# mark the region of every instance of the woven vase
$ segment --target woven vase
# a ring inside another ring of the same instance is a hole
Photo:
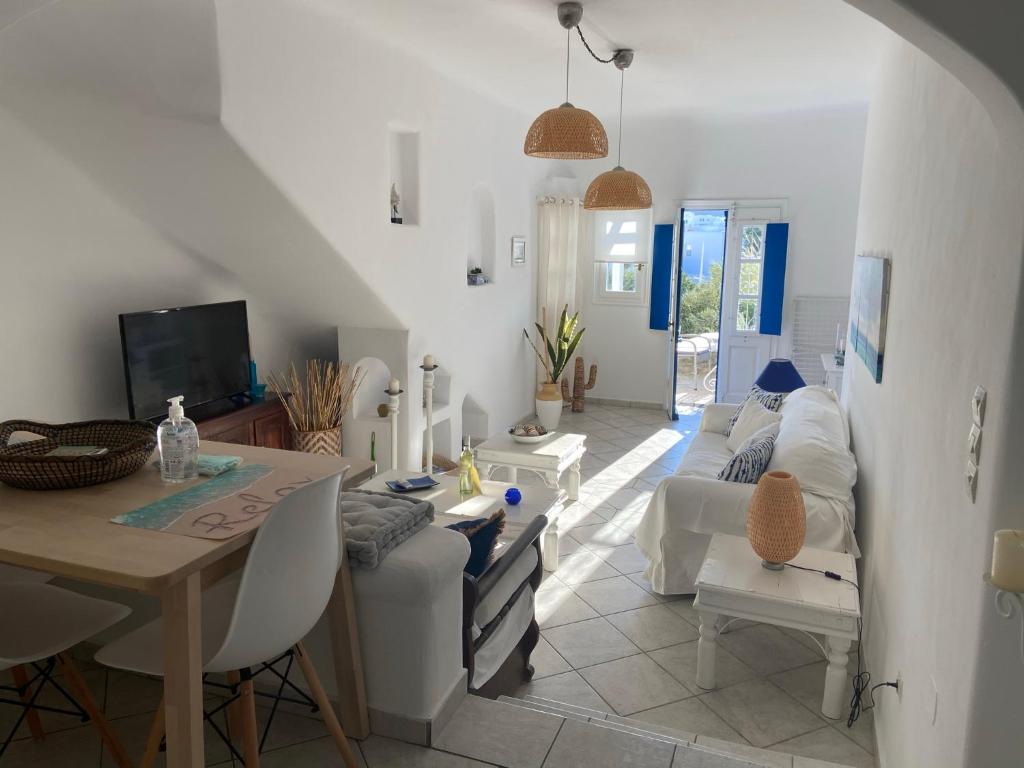
[[[342,426],[336,428],[319,431],[306,431],[292,430],[292,442],[293,450],[314,454],[340,456],[342,449]]]
[[[804,543],[806,531],[806,518],[805,507],[799,484],[792,474],[780,471],[771,471],[763,474],[758,482],[749,505],[747,524],[747,536],[755,553],[762,558],[764,567],[778,570],[782,568],[784,563],[794,558],[799,552]]]

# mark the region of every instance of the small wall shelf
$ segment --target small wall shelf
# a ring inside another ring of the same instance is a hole
[[[400,225],[418,225],[420,221],[419,141],[420,135],[416,131],[393,128],[389,130],[390,177],[387,201],[390,200],[390,185],[393,183],[400,198],[399,208]]]

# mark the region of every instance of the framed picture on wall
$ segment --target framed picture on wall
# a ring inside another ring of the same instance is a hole
[[[525,266],[526,262],[526,241],[524,237],[513,237],[511,240],[511,266],[516,267]]]
[[[865,363],[877,383],[881,382],[883,368],[890,287],[890,261],[888,257],[877,255],[857,255],[855,262],[853,293],[850,317],[850,342],[857,354]]]

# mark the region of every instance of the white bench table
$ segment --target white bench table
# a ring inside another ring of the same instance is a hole
[[[489,438],[475,448],[478,467],[483,477],[489,477],[494,466],[504,466],[510,469],[510,482],[515,485],[519,469],[534,471],[541,476],[548,487],[557,490],[561,476],[568,471],[568,498],[573,501],[578,500],[581,481],[580,466],[585,451],[585,435],[556,432],[543,442],[526,444],[515,441],[510,434],[504,433]]]
[[[700,615],[697,685],[705,690],[715,688],[715,659],[718,635],[722,617],[741,618],[826,635],[828,667],[821,711],[828,718],[837,719],[843,715],[849,649],[858,636],[858,623],[861,616],[855,562],[852,555],[804,547],[792,563],[799,566],[836,573],[850,582],[833,580],[820,574],[787,567],[779,572],[765,569],[745,537],[714,534],[696,581],[697,592],[694,604]]]

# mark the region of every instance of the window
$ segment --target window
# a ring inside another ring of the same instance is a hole
[[[651,224],[651,210],[595,212],[594,219],[595,303],[645,305],[647,301],[647,273],[644,268],[649,260]]]
[[[766,224],[762,223],[751,224],[747,223],[741,225],[738,273],[738,293],[736,312],[736,332],[758,332],[763,271],[763,259]]]

